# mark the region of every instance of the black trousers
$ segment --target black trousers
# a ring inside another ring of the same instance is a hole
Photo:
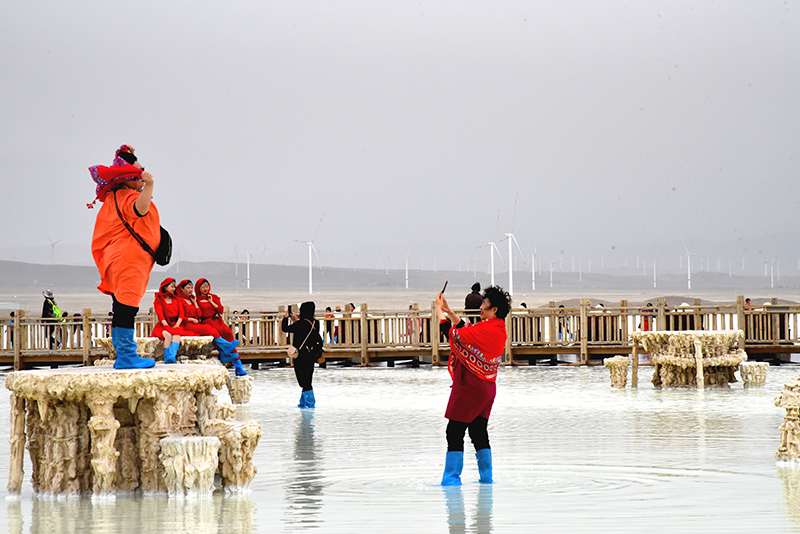
[[[294,369],[297,381],[303,391],[308,391],[313,389],[312,384],[315,360],[313,356],[304,354],[294,358]]]
[[[469,434],[476,451],[488,448],[490,448],[487,426],[488,426],[488,419],[479,415],[477,418],[470,423],[449,420],[446,431],[448,447],[447,451],[464,451],[464,440],[465,432],[469,429]]]
[[[112,326],[133,329],[135,322],[135,318],[139,308],[126,305],[120,303],[112,296],[113,301],[112,304],[112,311],[113,315],[112,320]]]

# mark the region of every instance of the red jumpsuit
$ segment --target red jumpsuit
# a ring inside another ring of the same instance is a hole
[[[201,324],[206,324],[211,326],[218,332],[221,337],[227,341],[234,341],[234,336],[232,330],[225,324],[221,317],[221,312],[223,309],[220,299],[217,295],[209,293],[204,297],[199,294],[199,287],[208,280],[200,279],[195,286]],[[216,306],[212,305],[211,300]]]
[[[200,311],[194,304],[190,298],[180,296],[178,298],[183,308],[183,312],[186,318],[186,319],[183,325],[184,330],[189,331],[188,335],[201,336],[212,336],[214,339],[220,337],[220,333],[212,326],[208,324],[202,324],[189,322],[190,317],[198,320],[200,320]]]
[[[158,318],[158,322],[152,332],[152,336],[163,340],[165,331],[173,335],[193,335],[182,328],[186,323],[182,305],[177,297],[172,297],[172,303],[167,303],[163,297],[157,295],[154,301],[154,308]],[[177,328],[175,325],[178,319],[183,319],[181,326]],[[165,319],[169,325],[165,327],[162,323]]]

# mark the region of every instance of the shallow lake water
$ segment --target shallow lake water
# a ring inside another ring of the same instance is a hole
[[[800,470],[777,465],[774,458],[784,411],[772,403],[785,382],[800,374],[798,367],[771,367],[765,388],[743,389],[740,382],[725,390],[657,390],[650,383],[652,367],[640,368],[640,389],[612,390],[607,369],[600,367],[503,367],[498,378],[498,393],[489,426],[494,462],[495,485],[479,485],[473,450],[467,437],[463,487],[439,487],[446,449],[444,412],[450,381],[446,368],[332,368],[315,371],[316,410],[297,410],[298,390],[291,369],[253,370],[255,385],[251,404],[238,408],[238,418],[257,418],[265,431],[254,458],[259,471],[246,495],[226,495],[218,489],[212,497],[180,499],[135,494],[101,502],[88,497],[59,500],[36,497],[32,492],[28,459],[22,497],[0,503],[0,521],[10,533],[150,533],[393,532],[445,533],[464,532],[800,532]],[[0,414],[0,481],[7,482],[9,405]]]

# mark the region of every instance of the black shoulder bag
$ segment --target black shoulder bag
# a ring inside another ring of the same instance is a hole
[[[116,189],[114,190],[115,204],[118,214],[125,227],[144,250],[150,254],[158,265],[165,266],[170,262],[172,251],[172,240],[170,235],[166,229],[162,226],[160,228],[160,243],[155,253],[152,249],[144,240],[141,236],[136,233],[130,225],[124,218],[119,208],[116,195]]]

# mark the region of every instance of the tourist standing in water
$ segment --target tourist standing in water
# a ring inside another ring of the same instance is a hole
[[[314,368],[314,364],[319,358],[322,351],[322,341],[319,331],[319,323],[315,319],[315,303],[310,301],[301,304],[299,320],[296,313],[287,311],[281,325],[283,332],[292,333],[292,345],[297,351],[293,361],[294,369],[297,381],[302,390],[300,400],[298,404],[298,408],[315,408],[315,397],[312,383]]]
[[[492,458],[488,435],[488,420],[496,393],[496,379],[498,366],[504,352],[507,338],[505,319],[511,308],[511,296],[498,286],[490,286],[484,290],[482,303],[480,307],[480,322],[473,325],[464,321],[453,312],[441,292],[436,298],[437,315],[447,331],[451,348],[448,367],[453,383],[445,417],[449,420],[446,431],[448,447],[442,485],[447,486],[461,485],[460,476],[463,468],[464,438],[467,429],[475,449],[481,483],[492,483]],[[447,320],[455,327],[448,327]]]
[[[92,253],[101,278],[98,290],[112,297],[112,341],[116,354],[115,369],[148,368],[155,366],[155,360],[137,356],[134,334],[134,323],[140,302],[146,290],[150,274],[155,261],[152,255],[143,248],[126,228],[123,218],[152,250],[158,250],[161,238],[160,217],[155,205],[152,201],[154,182],[152,175],[144,170],[134,153],[134,148],[125,144],[116,151],[111,167],[99,165],[88,168],[96,184],[96,200],[87,206],[91,209],[97,200],[103,203],[97,215],[92,242]]]

